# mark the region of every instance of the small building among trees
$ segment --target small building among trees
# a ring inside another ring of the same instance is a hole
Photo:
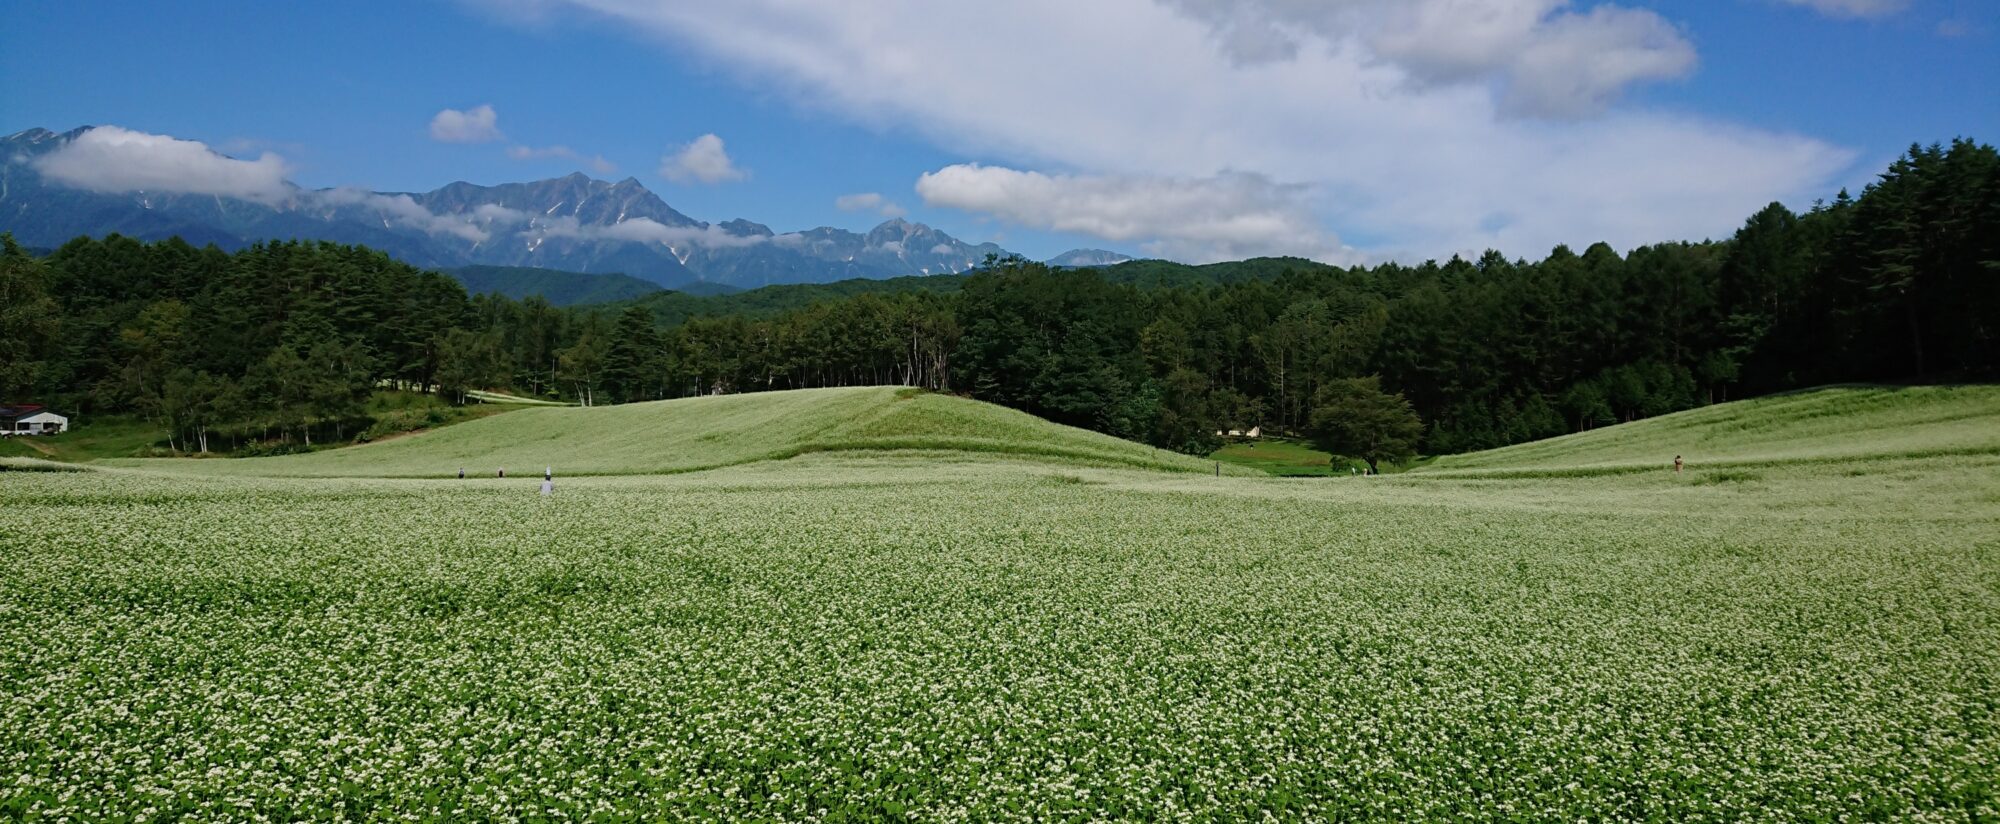
[[[0,436],[58,434],[67,430],[69,423],[68,418],[49,411],[39,404],[0,404]]]

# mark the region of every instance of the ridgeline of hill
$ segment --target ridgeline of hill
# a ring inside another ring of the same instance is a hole
[[[298,455],[208,461],[138,460],[113,463],[159,470],[276,477],[451,477],[462,466],[470,477],[491,477],[502,467],[519,477],[540,472],[548,465],[567,476],[677,473],[831,451],[903,451],[971,453],[1088,465],[1117,466],[1187,472],[1214,472],[1212,462],[1049,422],[1021,412],[972,400],[890,387],[799,390],[696,398],[595,407],[531,408],[383,442]]]
[[[1479,452],[1442,457],[1417,472],[1494,474],[1651,469],[1669,466],[1677,454],[1691,467],[1814,462],[1852,462],[1959,455],[2000,454],[2000,385],[1955,386],[1828,386],[1704,407],[1598,429]]]
[[[603,302],[616,309],[635,305],[647,309],[661,327],[676,327],[691,317],[739,315],[749,317],[767,317],[817,304],[848,299],[865,294],[885,295],[957,292],[972,274],[968,273],[874,279],[858,278],[825,283],[772,285],[754,289],[716,293],[696,284]],[[1285,272],[1319,272],[1337,268],[1301,258],[1271,257],[1193,266],[1164,260],[1135,260],[1092,268],[1096,275],[1109,283],[1145,289],[1193,288],[1275,280]]]
[[[606,308],[621,310],[633,306],[645,308],[661,328],[677,327],[693,317],[739,316],[761,318],[822,303],[844,300],[865,294],[891,295],[898,294],[954,292],[961,286],[965,276],[938,275],[934,276],[912,276],[884,279],[849,279],[830,283],[776,285],[741,291],[701,294],[698,286],[654,293],[608,304]]]

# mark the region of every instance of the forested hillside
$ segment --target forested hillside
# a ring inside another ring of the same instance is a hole
[[[599,302],[642,306],[650,311],[660,326],[674,327],[694,317],[738,315],[766,317],[817,304],[869,294],[888,296],[909,293],[947,293],[959,291],[972,275],[968,273],[884,278],[856,278],[824,283],[782,284],[720,294],[696,294],[692,285],[630,298]],[[1203,287],[1273,279],[1286,272],[1333,270],[1331,266],[1299,258],[1260,258],[1224,263],[1192,265],[1160,260],[1133,260],[1091,268],[1107,283],[1140,287],[1144,289]],[[1063,271],[1073,268],[1051,263],[1051,268]]]
[[[1726,241],[1658,244],[1620,255],[1608,246],[1559,247],[1536,263],[1489,252],[1473,261],[1339,268],[1282,259],[1193,267],[1149,261],[1070,271],[1008,258],[961,277],[700,297],[665,292],[622,305],[560,309],[539,298],[469,297],[457,283],[358,247],[299,243],[261,244],[234,254],[179,243],[79,238],[38,261],[8,243],[0,281],[0,395],[83,410],[144,412],[182,433],[223,426],[293,438],[336,436],[368,389],[382,380],[442,389],[497,388],[591,403],[824,386],[900,383],[964,393],[1074,425],[1196,453],[1212,447],[1214,430],[1258,425],[1352,442],[1341,421],[1380,420],[1412,442],[1368,447],[1389,456],[1403,446],[1437,454],[1492,447],[1784,389],[1840,381],[1950,381],[2000,378],[2000,159],[1992,147],[1962,141],[1912,149],[1857,198],[1841,195],[1800,215],[1773,203]]]
[[[494,293],[517,299],[539,296],[558,306],[606,303],[632,299],[664,292],[663,288],[647,281],[616,273],[599,274],[521,267],[493,266],[465,266],[443,270],[472,294]]]

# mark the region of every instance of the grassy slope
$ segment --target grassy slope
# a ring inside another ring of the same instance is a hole
[[[435,477],[453,475],[461,465],[472,475],[485,476],[502,467],[526,476],[552,464],[562,475],[651,474],[689,471],[825,451],[882,450],[939,450],[1056,459],[1065,462],[1191,471],[1211,470],[1214,464],[1079,429],[1056,425],[1024,413],[974,401],[883,386],[748,394],[588,408],[531,408],[381,443],[303,455],[179,464],[133,462],[151,468],[207,473],[311,477]]]
[[[1330,463],[1332,456],[1303,442],[1268,438],[1262,440],[1229,443],[1210,455],[1211,459],[1264,471],[1270,474],[1282,476],[1315,476],[1351,474],[1344,464],[1336,473]]]
[[[1860,462],[1892,458],[2000,453],[2000,386],[1890,387],[1834,386],[1712,406],[1597,430],[1476,453],[1442,457],[1422,471],[1602,469],[1670,466],[1675,455],[1683,456],[1691,468],[1813,461]]]

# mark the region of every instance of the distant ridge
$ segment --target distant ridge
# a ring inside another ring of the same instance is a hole
[[[1047,265],[1059,267],[1089,267],[1106,266],[1136,260],[1133,257],[1119,253],[1098,249],[1073,249],[1048,260]]]
[[[557,306],[613,302],[632,299],[664,291],[659,285],[618,273],[594,274],[526,267],[508,267],[475,265],[440,270],[461,283],[470,294],[496,293],[516,300],[536,295]]]
[[[724,284],[700,281],[694,281],[675,285],[670,291],[676,292],[696,297],[718,297],[742,293],[744,289]],[[810,287],[816,284],[795,284],[796,287]],[[764,288],[786,288],[784,287],[760,287]]]
[[[645,307],[662,327],[674,327],[693,317],[731,314],[755,317],[775,314],[819,302],[837,300],[864,294],[947,293],[957,291],[972,274],[917,276],[875,279],[850,279],[824,283],[774,285],[739,291],[706,283],[677,285],[669,291],[653,293],[615,303]],[[1255,280],[1274,280],[1286,272],[1332,272],[1336,267],[1296,258],[1255,258],[1247,260],[1195,266],[1158,260],[1137,260],[1095,267],[1066,267],[1071,275],[1100,278],[1109,283],[1149,289],[1211,286]]]

